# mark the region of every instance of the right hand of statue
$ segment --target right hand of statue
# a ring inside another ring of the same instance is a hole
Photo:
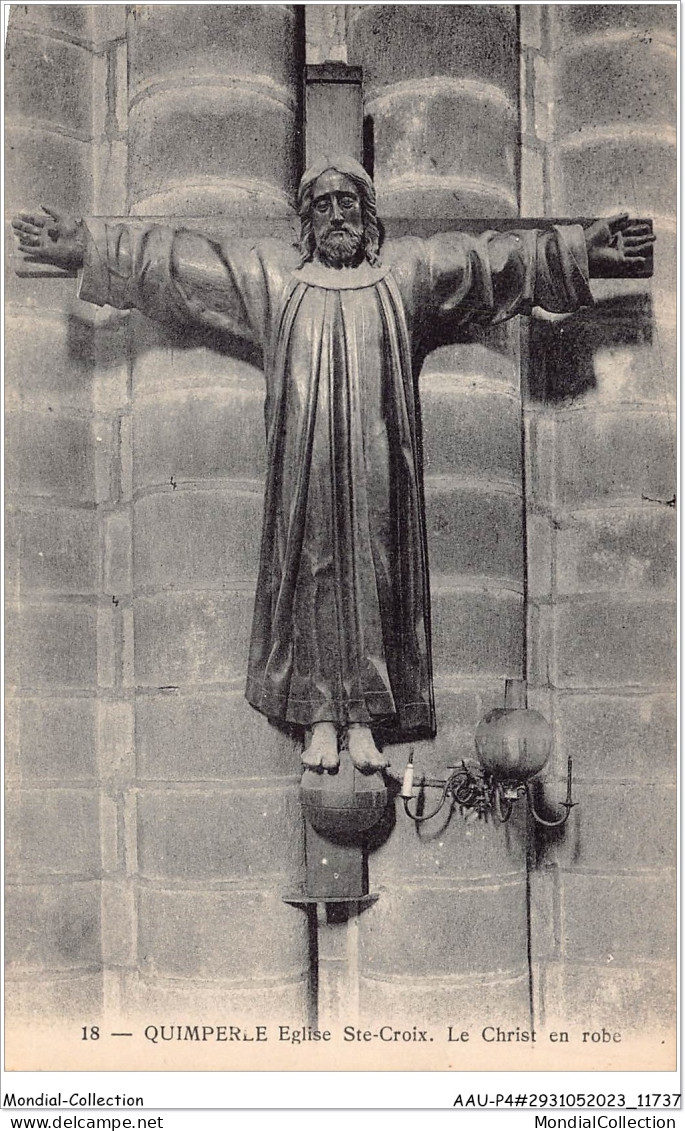
[[[22,213],[12,219],[12,226],[21,251],[26,261],[53,265],[68,271],[76,270],[82,266],[86,241],[83,222],[75,217],[52,210],[43,205],[43,211],[47,215]]]

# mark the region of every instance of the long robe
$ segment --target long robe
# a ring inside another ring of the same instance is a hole
[[[154,318],[195,323],[246,340],[261,350],[266,380],[267,475],[261,549],[246,689],[248,702],[275,722],[305,727],[320,721],[367,724],[392,740],[435,734],[430,628],[430,604],[417,392],[418,368],[432,344],[456,340],[470,323],[495,324],[538,305],[555,312],[570,311],[591,301],[583,229],[569,225],[549,231],[487,232],[476,239],[459,233],[389,242],[382,247],[382,267],[328,268],[315,261],[300,267],[296,249],[280,241],[224,242],[182,229],[88,221],[89,238],[79,294],[86,301],[140,310]]]

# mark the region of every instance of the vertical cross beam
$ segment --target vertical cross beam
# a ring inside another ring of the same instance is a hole
[[[322,64],[310,64],[305,67],[304,111],[305,117],[305,169],[324,154],[344,155],[362,162],[363,132],[362,67],[334,61],[329,61]]]

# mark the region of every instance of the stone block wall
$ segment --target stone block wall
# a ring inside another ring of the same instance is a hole
[[[513,323],[431,354],[421,384],[439,736],[416,747],[416,767],[430,776],[472,754],[475,725],[503,697],[504,679],[529,675],[533,701],[554,724],[556,744],[548,796],[562,785],[567,754],[573,754],[579,805],[563,837],[530,840],[520,817],[504,829],[456,815],[415,831],[399,809],[391,832],[370,854],[371,886],[382,898],[356,918],[319,922],[319,1016],[329,1019],[528,1024],[531,948],[536,1019],[626,1024],[649,1008],[655,1023],[669,1023],[674,885],[672,680],[674,341],[672,6],[378,5],[311,8],[307,59],[343,58],[364,68],[366,133],[383,215],[400,232],[417,222],[635,212],[654,217],[658,238],[655,280],[595,283],[597,307],[567,320],[532,318],[530,333]],[[244,703],[243,684],[258,551],[264,466],[263,383],[256,357],[227,355],[211,340],[160,329],[138,315],[96,310],[75,300],[75,281],[16,274],[10,257],[7,296],[8,797],[10,818],[8,945],[10,1005],[19,1015],[91,1017],[154,1007],[305,1021],[311,1006],[307,918],[280,900],[302,875],[297,750]],[[150,217],[247,234],[290,234],[301,151],[299,74],[306,55],[302,12],[285,5],[83,6],[25,6],[13,9],[8,42],[7,213],[43,202],[80,213]],[[408,749],[394,748],[392,770],[401,774]]]
[[[556,735],[555,789],[561,790],[567,756],[573,759],[578,804],[563,839],[539,837],[534,907],[537,1011],[543,1019],[647,1030],[670,1026],[673,1016],[675,901],[675,405],[675,9],[667,6],[566,6],[522,12],[527,106],[524,210],[542,207],[547,215],[592,216],[619,213],[652,217],[657,238],[654,280],[603,280],[592,283],[597,305],[567,319],[531,320],[529,361],[528,468],[530,678]]]
[[[105,592],[107,530],[117,508],[114,469],[119,455],[113,407],[126,380],[117,361],[99,363],[101,344],[116,338],[117,330],[101,331],[99,318],[78,308],[72,279],[18,277],[9,258],[6,295],[7,620],[8,924],[8,1004],[33,1019],[61,1013],[67,1000],[75,1013],[88,1019],[99,1014],[104,1001],[103,960],[108,894],[124,881],[113,783],[130,750],[117,643],[123,613]],[[42,202],[79,213],[98,210],[103,199],[100,175],[106,150],[116,144],[103,74],[117,55],[122,32],[111,10],[104,19],[90,6],[25,6],[12,10],[7,44],[6,193],[7,218],[20,208],[38,210]]]

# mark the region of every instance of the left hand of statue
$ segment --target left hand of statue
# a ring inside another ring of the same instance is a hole
[[[590,277],[612,277],[631,274],[633,268],[638,275],[646,264],[649,250],[656,238],[650,231],[649,225],[630,219],[626,212],[609,218],[594,221],[585,231]]]
[[[12,227],[25,262],[52,265],[70,273],[76,272],[83,264],[86,241],[85,229],[82,220],[68,214],[62,213],[43,205],[43,214],[22,213],[12,219]]]

